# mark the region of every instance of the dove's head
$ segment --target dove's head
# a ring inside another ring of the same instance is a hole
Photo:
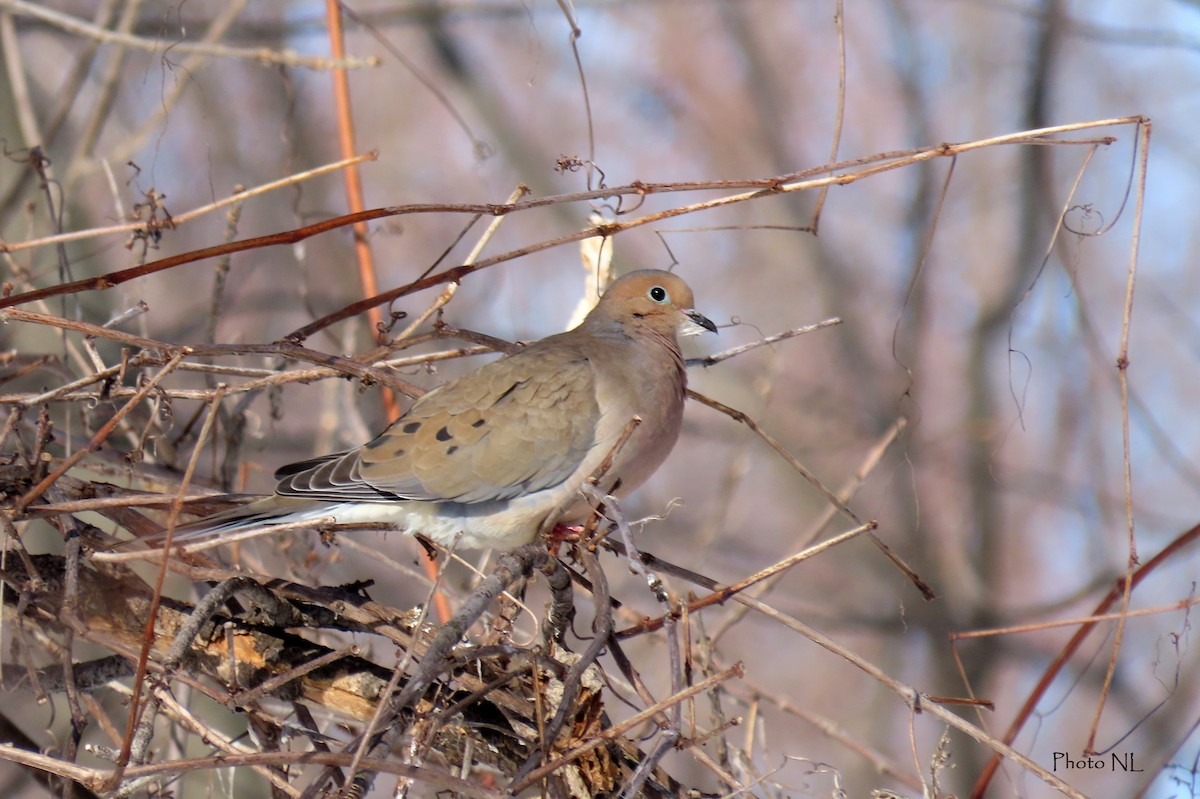
[[[694,335],[706,331],[717,332],[716,324],[693,308],[694,298],[691,288],[676,274],[658,270],[640,270],[626,274],[611,284],[589,316],[589,321],[606,322],[643,327],[664,336]]]

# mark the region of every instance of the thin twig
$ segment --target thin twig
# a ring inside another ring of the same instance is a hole
[[[1104,707],[1114,679],[1124,636],[1132,589],[1132,576],[1138,564],[1135,518],[1133,502],[1132,451],[1129,406],[1129,387],[1128,372],[1130,365],[1129,345],[1140,241],[1151,134],[1152,129],[1149,119],[1141,124],[1142,139],[1139,153],[1134,220],[1131,236],[1129,261],[1120,341],[1115,364],[1120,388],[1121,404],[1121,419],[1127,550],[1126,576],[1121,601],[1122,617],[1118,619],[1113,638],[1112,651],[1083,753],[1088,755],[1096,753],[1095,741]]]
[[[522,779],[508,786],[509,795],[515,795],[539,781],[553,772],[647,721],[671,706],[710,689],[730,679],[740,679],[744,674],[744,667],[740,662],[725,670],[689,687],[683,691],[666,698],[656,705],[638,713],[626,720],[607,729],[548,763],[532,771]]]
[[[553,205],[628,195],[750,187],[752,190],[598,226],[593,226],[481,260],[475,264],[457,266],[350,305],[294,332],[290,338],[301,339],[338,321],[354,316],[367,309],[442,283],[462,279],[466,275],[521,256],[597,236],[607,236],[671,218],[766,197],[834,185],[846,185],[885,172],[942,157],[950,157],[981,148],[1044,141],[1046,137],[1076,130],[1141,123],[1143,117],[1132,116],[1034,129],[965,143],[948,143],[898,154],[889,153],[776,177],[746,181],[720,181],[660,184],[639,183],[505,204],[414,204],[380,208],[330,219],[301,228],[197,250],[92,278],[0,298],[0,308],[78,291],[107,289],[124,282],[177,266],[229,253],[269,246],[290,245],[327,231],[367,221],[398,215],[433,213],[458,213],[502,215]],[[801,175],[828,173],[854,164],[871,163],[873,158],[880,163],[851,172],[801,179]],[[0,253],[9,245],[0,244]]]
[[[377,66],[381,63],[378,57],[335,59],[303,55],[290,50],[275,51],[265,48],[244,48],[200,42],[179,41],[165,42],[161,39],[148,39],[98,27],[84,20],[26,0],[0,0],[0,8],[5,8],[12,12],[35,18],[73,34],[90,38],[99,42],[152,53],[161,53],[167,49],[179,53],[194,53],[221,58],[231,58],[319,70],[344,69],[356,69],[366,66]]]
[[[178,214],[172,214],[171,219],[175,227],[226,207],[243,203],[249,199],[341,169],[352,167],[364,162],[377,160],[378,152],[372,151],[295,174],[248,189],[236,192],[224,199]],[[0,251],[9,253],[34,248],[55,245],[109,235],[128,233],[144,230],[146,226],[144,220],[99,228],[92,228],[53,235],[21,242],[7,243],[0,241]]]
[[[161,370],[152,377],[91,438],[86,446],[64,460],[62,464],[22,496],[13,506],[14,517],[22,514],[29,505],[38,498],[64,474],[76,465],[87,455],[98,450],[120,421],[140,403],[158,384],[165,377],[170,374],[188,352],[184,350],[175,354]]]
[[[842,319],[838,317],[832,317],[820,322],[791,329],[742,345],[717,353],[708,356],[688,359],[686,363],[688,367],[697,366],[708,367],[757,348],[826,328],[842,324]]]
[[[698,393],[691,389],[687,389],[687,396],[723,413],[747,426],[765,442],[808,482],[812,485],[840,512],[857,525],[864,524],[838,496],[831,491],[779,442],[767,433],[752,419],[744,413]],[[926,600],[933,600],[938,594],[898,555],[872,531],[867,534],[872,542],[909,580],[922,594]]]
[[[830,163],[837,160],[845,119],[847,84],[847,68],[844,5],[843,0],[835,0],[834,22],[837,33],[838,57],[838,79],[837,104],[829,157]],[[818,232],[821,214],[829,191],[829,186],[820,189],[814,207],[810,229],[815,236]]]

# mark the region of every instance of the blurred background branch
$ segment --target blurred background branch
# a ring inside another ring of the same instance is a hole
[[[1196,795],[1200,682],[1189,622],[1195,586],[1200,433],[1193,402],[1200,357],[1193,201],[1200,191],[1194,103],[1200,72],[1200,10],[1194,2],[914,0],[873,4],[774,0],[585,0],[568,6],[476,0],[342,4],[345,58],[332,58],[327,3],[0,0],[0,254],[4,296],[17,306],[0,327],[0,517],[5,531],[4,738],[78,776],[109,774],[127,722],[129,648],[94,639],[102,616],[62,602],[100,584],[143,590],[141,567],[73,555],[70,542],[158,530],[195,454],[186,513],[227,507],[229,491],[269,491],[274,466],[360,443],[387,422],[384,386],[418,394],[499,349],[556,332],[602,288],[597,268],[676,267],[737,356],[692,366],[692,388],[750,417],[777,450],[724,416],[691,406],[677,451],[623,511],[646,522],[638,548],[663,561],[669,608],[606,555],[607,592],[576,586],[581,615],[634,631],[593,664],[611,682],[584,698],[559,744],[608,743],[557,788],[572,796],[620,794],[623,780],[650,792],[775,795],[1058,795],[1037,768],[1091,797]],[[246,768],[192,771],[171,787],[178,795],[297,796],[345,752],[363,718],[315,698],[273,691],[239,714],[219,703],[252,687],[185,663],[153,685],[142,753],[126,789],[219,749]],[[326,529],[261,538],[175,562],[163,598],[183,613],[233,572],[318,593],[367,584],[374,619],[395,619],[431,596],[411,540],[375,531]],[[475,713],[460,737],[425,750],[434,762],[377,764],[424,785],[496,797],[537,744],[537,712],[507,707],[494,685],[487,696],[442,695],[441,711]],[[837,530],[830,495],[845,503],[940,596],[928,603],[874,546],[851,540],[774,575],[750,612],[689,605],[689,592],[734,585]],[[537,660],[533,647],[545,590],[536,580],[524,609],[508,598],[472,634],[489,669],[535,693],[575,665]],[[1118,622],[1062,628],[1107,603],[1131,565],[1127,500],[1139,562],[1129,606],[1162,610],[1128,617],[1094,744],[1106,769],[1067,769],[1059,755],[1084,760]],[[341,653],[385,687],[403,655],[364,618],[361,631],[301,624],[320,654]],[[441,567],[438,588],[457,604],[490,569],[490,560]],[[0,795],[45,796],[15,753],[0,752]],[[234,603],[205,647],[225,645],[254,623],[296,631]],[[388,209],[351,220],[339,169],[351,152],[378,152],[358,163],[362,209]],[[14,295],[119,273],[130,278],[108,288],[18,300]],[[950,703],[929,714],[896,696],[894,684],[928,697],[986,700],[995,710]],[[1155,125],[1143,209],[1133,204],[1147,119]],[[504,758],[475,761],[498,714],[505,717]],[[378,296],[367,304],[354,253],[369,246]],[[213,247],[222,256],[156,272],[154,263]],[[649,708],[654,722],[626,738],[610,731]],[[210,439],[196,452],[208,405],[223,391]],[[1116,358],[1127,335],[1128,401],[1123,402]],[[843,658],[812,644],[799,622],[841,647]],[[339,120],[329,70],[339,69],[346,99]],[[992,757],[1006,735],[1026,764]],[[476,254],[489,213],[504,218]],[[1127,285],[1136,288],[1131,325],[1123,324]],[[701,695],[657,704],[711,678]],[[49,596],[47,562],[63,574]],[[1007,635],[950,637],[1015,626]],[[806,335],[754,344],[811,325]],[[827,493],[799,478],[798,463]]]

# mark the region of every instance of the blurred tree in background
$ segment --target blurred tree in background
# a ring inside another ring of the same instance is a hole
[[[1011,746],[1086,796],[1197,796],[1200,684],[1190,620],[1200,562],[1190,531],[1199,521],[1200,283],[1191,202],[1200,196],[1200,9],[1195,2],[920,0],[837,4],[831,0],[660,0],[351,2],[342,15],[347,60],[331,65],[330,11],[320,2],[0,1],[0,236],[6,292],[14,295],[228,242],[292,230],[350,212],[341,168],[193,216],[190,211],[358,154],[364,208],[429,204],[435,208],[372,219],[357,240],[351,226],[14,307],[100,326],[130,310],[112,329],[166,344],[265,345],[357,300],[461,265],[489,222],[446,206],[504,204],[522,184],[528,200],[593,192],[506,214],[477,260],[532,248],[467,276],[442,313],[445,324],[517,342],[561,331],[594,282],[579,263],[591,212],[614,224],[602,245],[618,270],[676,265],[722,333],[712,352],[838,316],[842,323],[691,370],[691,387],[746,414],[835,493],[939,594],[930,602],[862,536],[791,568],[760,598],[928,696],[987,699],[995,709],[942,705],[1001,740],[1031,695],[1038,701]],[[693,705],[683,737],[696,738],[737,716],[743,723],[663,762],[680,782],[722,795],[867,796],[871,790],[970,796],[995,752],[909,704],[874,677],[762,613],[731,603],[690,613],[700,678],[742,660],[747,673]],[[643,550],[729,585],[853,524],[748,427],[693,401],[675,454],[624,509],[632,517],[663,514],[638,539]],[[388,422],[389,402],[377,382],[326,380],[283,383],[226,397],[192,486],[265,493],[275,466],[360,443]],[[402,608],[424,601],[429,585],[376,555],[414,563],[420,550],[398,535],[341,533],[333,550],[310,534],[215,552],[263,574],[324,586],[374,579],[373,599]],[[137,346],[8,317],[2,333],[7,452],[31,450],[46,392],[135,354]],[[182,371],[169,375],[104,446],[128,456],[103,479],[170,495],[186,467],[218,378]],[[6,727],[59,755],[72,722],[60,695],[39,706],[25,679],[10,597],[5,598]],[[109,382],[127,391],[50,403],[61,457],[84,444],[163,362],[134,364]],[[411,323],[444,288],[439,284],[381,307],[408,315],[380,337],[366,312],[324,328],[303,342],[313,352],[359,357]],[[1059,795],[1024,766],[1007,759],[987,785],[988,797]],[[612,589],[631,620],[662,613],[642,581],[608,560]],[[672,692],[663,640],[643,638],[628,649],[655,696]],[[479,359],[390,366],[395,377],[430,388]],[[183,795],[271,795],[266,781],[239,773],[235,789],[209,775]],[[9,511],[31,552],[62,552],[62,532]],[[252,370],[313,367],[278,351],[216,362]],[[4,765],[0,794],[43,796],[20,766]],[[1115,586],[1117,599],[1075,650],[1067,642]],[[1156,610],[1122,620],[1121,576],[1143,567],[1127,608]],[[1104,769],[1069,769],[1057,753],[1081,761],[1090,745]],[[1041,692],[1034,686],[1061,653],[1067,661]],[[952,641],[951,636],[1022,625],[1034,628]],[[376,288],[364,287],[361,264],[369,249]],[[112,697],[104,705],[123,731],[125,708]],[[95,722],[81,740],[114,746]],[[334,95],[336,75],[348,79],[344,111]],[[704,590],[669,576],[678,597]],[[1114,769],[1113,756],[1132,757],[1138,773]],[[220,722],[235,737],[247,723],[236,715]],[[636,713],[609,697],[614,717]],[[440,339],[413,352],[460,346]],[[1037,139],[1024,132],[1073,125]]]

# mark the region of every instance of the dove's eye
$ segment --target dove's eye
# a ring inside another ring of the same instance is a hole
[[[668,299],[668,292],[661,286],[654,286],[649,290],[648,295],[655,303],[665,303]]]

